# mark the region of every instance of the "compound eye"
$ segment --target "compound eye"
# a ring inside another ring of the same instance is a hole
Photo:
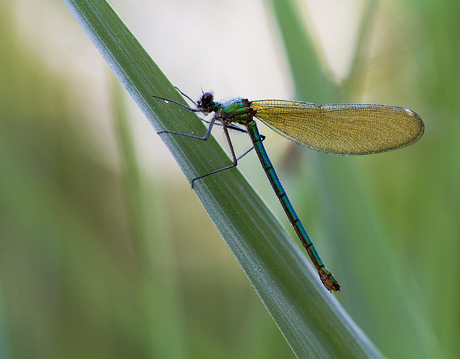
[[[205,92],[201,97],[201,102],[203,106],[206,106],[212,104],[213,100],[213,94],[209,92]]]

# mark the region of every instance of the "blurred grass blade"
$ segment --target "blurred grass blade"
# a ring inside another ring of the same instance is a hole
[[[278,24],[289,61],[291,70],[295,85],[297,99],[317,103],[337,103],[336,88],[333,82],[331,73],[324,67],[318,54],[318,50],[314,45],[314,41],[307,33],[301,17],[297,2],[290,0],[269,0]]]
[[[147,190],[138,166],[134,141],[126,114],[125,103],[127,99],[124,95],[123,90],[115,76],[110,75],[111,83],[113,111],[118,140],[122,156],[121,160],[126,207],[126,215],[130,224],[130,236],[133,248],[141,284],[140,298],[142,305],[141,311],[146,324],[146,341],[154,357],[177,358],[188,358],[188,338],[185,334],[186,325],[180,301],[181,297],[177,290],[180,278],[176,270],[174,251],[174,245],[165,229],[168,219],[163,204],[166,200],[161,188],[149,182],[149,188],[154,188],[153,192]],[[148,192],[150,196],[142,196]],[[155,241],[150,240],[154,237]]]
[[[346,357],[381,357],[380,353],[343,310],[332,295],[325,290],[307,260],[305,254],[296,247],[270,211],[237,170],[232,170],[200,180],[196,185],[196,193],[293,350],[298,358],[311,357],[329,358]],[[64,0],[85,31],[125,88],[157,131],[164,129],[188,133],[204,133],[204,126],[197,116],[178,107],[152,100],[153,94],[181,101],[176,91],[107,2],[102,0],[80,1]],[[205,143],[178,136],[162,136],[178,163],[189,180],[194,177],[231,163],[228,157],[215,140],[211,139]]]
[[[350,98],[350,92],[358,92],[364,85],[364,76],[367,72],[366,62],[369,55],[369,45],[371,40],[372,28],[375,22],[377,11],[380,4],[380,0],[370,0],[365,3],[363,13],[357,36],[356,44],[353,58],[351,63],[351,67],[349,73],[340,86],[342,90],[341,93],[345,98]]]
[[[430,320],[426,317],[423,303],[413,293],[419,291],[415,283],[408,283],[401,260],[396,260],[394,245],[390,248],[382,217],[375,206],[371,205],[373,195],[371,191],[366,192],[356,167],[359,161],[347,160],[336,162],[334,158],[322,156],[321,160],[310,161],[310,166],[317,182],[316,188],[321,200],[321,207],[326,208],[324,218],[325,237],[340,239],[334,243],[335,252],[342,254],[335,261],[346,275],[347,287],[353,291],[352,295],[347,294],[341,297],[344,303],[353,301],[353,306],[349,305],[350,312],[355,318],[366,317],[368,324],[372,322],[390,339],[380,345],[383,351],[389,355],[397,353],[402,357],[444,357],[438,339],[430,326]],[[300,98],[306,101],[316,101],[322,103],[357,101],[350,92],[359,90],[371,35],[371,31],[379,4],[379,0],[369,0],[364,5],[353,58],[349,75],[339,86],[331,81],[328,69],[324,70],[311,39],[300,20],[299,3],[292,0],[270,0],[274,10],[290,61],[294,82]],[[374,308],[391,307],[396,316],[380,318]],[[375,282],[382,288],[392,288],[384,292],[375,290]],[[368,281],[370,270],[374,271],[372,283]],[[383,335],[374,333],[375,340],[382,340]],[[309,80],[314,85],[306,89],[305,81]],[[367,302],[373,302],[373,308],[365,309]],[[397,340],[404,333],[404,343]],[[319,155],[314,153],[309,156],[316,159]],[[311,92],[318,86],[318,93]]]

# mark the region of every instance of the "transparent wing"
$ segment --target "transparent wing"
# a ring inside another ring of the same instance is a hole
[[[321,105],[303,102],[276,100],[252,101],[251,106],[255,111],[255,116],[275,131],[294,142],[312,149],[332,154],[349,155],[358,155],[382,152],[392,150],[412,144],[422,136],[424,131],[424,125],[421,118],[411,110],[402,107],[378,105],[344,104],[325,104]]]

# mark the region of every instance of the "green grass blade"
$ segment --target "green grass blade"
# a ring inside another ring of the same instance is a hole
[[[343,310],[332,295],[323,288],[304,253],[297,248],[277,220],[236,168],[201,180],[196,183],[196,193],[265,305],[295,353],[299,358],[310,357],[330,358],[345,357],[381,357],[380,353]],[[181,101],[180,96],[106,1],[81,1],[63,0],[67,5],[117,77],[157,131],[164,129],[186,133],[205,134],[204,124],[192,113],[177,106],[152,99],[152,94]],[[191,140],[181,136],[161,135],[188,179],[229,164],[229,158],[214,139],[204,142]]]
[[[396,248],[398,244],[390,246],[392,239],[389,234],[390,221],[386,222],[375,204],[375,191],[369,190],[363,185],[365,176],[359,165],[365,162],[368,158],[340,159],[310,152],[310,158],[311,177],[316,178],[316,192],[322,201],[315,209],[320,212],[323,207],[324,238],[329,238],[336,253],[340,253],[333,263],[340,265],[340,271],[344,278],[341,284],[349,290],[340,297],[350,313],[368,331],[384,353],[390,356],[412,357],[443,357],[439,341],[430,325],[430,318],[425,316],[424,303],[412,294],[418,291],[416,283],[407,281],[407,269],[403,269],[406,264],[402,259],[397,260]],[[330,76],[320,75],[324,67],[313,45],[314,41],[305,32],[305,28],[299,19],[299,5],[291,0],[271,0],[290,62],[299,99],[329,103],[360,102],[355,97],[363,84],[362,76],[366,71],[365,65],[369,51],[368,47],[379,4],[379,0],[372,0],[365,3],[351,68],[348,77],[340,85],[330,82]],[[398,152],[389,168],[395,168],[407,153]],[[380,308],[391,308],[392,315],[380,315]],[[318,93],[311,94],[320,79],[326,83],[319,87]],[[406,167],[415,173],[416,167],[408,162]],[[315,85],[308,89],[305,80],[309,80]],[[376,290],[376,282],[379,288],[392,288],[386,291]],[[404,333],[404,342],[399,341],[400,334]],[[304,75],[306,71],[311,72],[308,76]],[[300,65],[304,59],[304,68]]]
[[[340,84],[342,96],[346,99],[351,97],[350,93],[355,93],[362,89],[364,85],[364,77],[366,73],[366,62],[369,56],[369,47],[371,39],[372,30],[380,3],[380,0],[371,0],[366,2],[358,32],[354,54],[348,76],[344,80],[342,84]]]
[[[296,89],[296,97],[309,102],[320,103],[335,103],[337,98],[336,94],[336,87],[333,82],[331,73],[323,65],[317,49],[314,45],[314,41],[305,30],[300,14],[301,13],[296,2],[291,0],[269,0],[280,29],[281,35],[290,66]]]

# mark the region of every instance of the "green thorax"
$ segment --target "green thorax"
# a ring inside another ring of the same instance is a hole
[[[233,99],[229,101],[222,103],[216,102],[211,99],[213,98],[206,98],[205,93],[201,99],[198,103],[198,107],[202,109],[205,112],[216,112],[217,116],[216,117],[226,124],[235,123],[246,125],[250,121],[251,121],[254,115],[254,110],[250,106],[251,102],[246,99],[241,98]]]

